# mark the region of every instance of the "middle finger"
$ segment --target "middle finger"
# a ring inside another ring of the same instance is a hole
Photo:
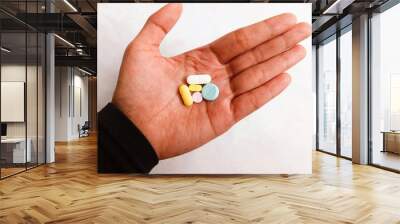
[[[263,62],[293,47],[301,41],[307,38],[311,33],[311,26],[307,23],[298,23],[292,28],[283,34],[278,36],[271,40],[266,42],[243,54],[234,59],[230,62],[229,66],[233,75],[239,73],[248,68],[252,66]]]

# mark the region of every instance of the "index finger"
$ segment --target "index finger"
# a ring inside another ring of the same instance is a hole
[[[233,58],[249,50],[270,39],[283,33],[289,29],[296,24],[296,15],[289,13],[284,13],[245,27],[241,28],[230,33],[218,39],[209,45],[212,52],[216,55],[220,62],[224,64],[228,62]]]

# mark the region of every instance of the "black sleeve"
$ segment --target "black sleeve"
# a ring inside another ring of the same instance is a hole
[[[112,104],[110,102],[106,107],[101,110],[98,115],[98,163],[97,165],[99,173],[148,173],[154,166],[158,164],[158,158],[154,150],[149,142],[146,138],[134,124],[120,111]]]

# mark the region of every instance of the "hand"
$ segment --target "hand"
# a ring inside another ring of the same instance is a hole
[[[159,45],[165,36],[172,28],[180,16],[182,9],[181,4],[168,4],[152,15],[137,36],[126,49],[113,99],[113,103],[138,127],[150,142],[155,150],[160,160],[176,156],[190,151],[204,144],[225,132],[237,122],[257,109],[272,99],[284,90],[290,84],[290,76],[284,72],[303,59],[306,53],[303,47],[297,44],[310,35],[310,26],[305,23],[296,23],[296,17],[291,14],[282,14],[235,31],[226,35],[207,45],[171,58],[163,57],[159,51]],[[212,77],[212,81],[220,88],[220,96],[214,101],[210,102],[204,101],[199,104],[194,104],[190,107],[184,106],[178,91],[178,86],[186,81],[188,74],[209,73]]]

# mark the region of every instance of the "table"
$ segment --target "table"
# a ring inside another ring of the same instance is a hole
[[[390,152],[398,154],[400,154],[400,131],[384,131],[380,133],[383,133],[383,152]]]
[[[4,138],[6,139],[1,139],[1,150],[2,150],[1,154],[2,158],[6,160],[6,163],[22,163],[31,162],[31,148],[32,142],[30,138],[24,139],[26,138]],[[27,145],[26,150],[25,152],[25,145]],[[25,143],[27,142],[28,144]]]

